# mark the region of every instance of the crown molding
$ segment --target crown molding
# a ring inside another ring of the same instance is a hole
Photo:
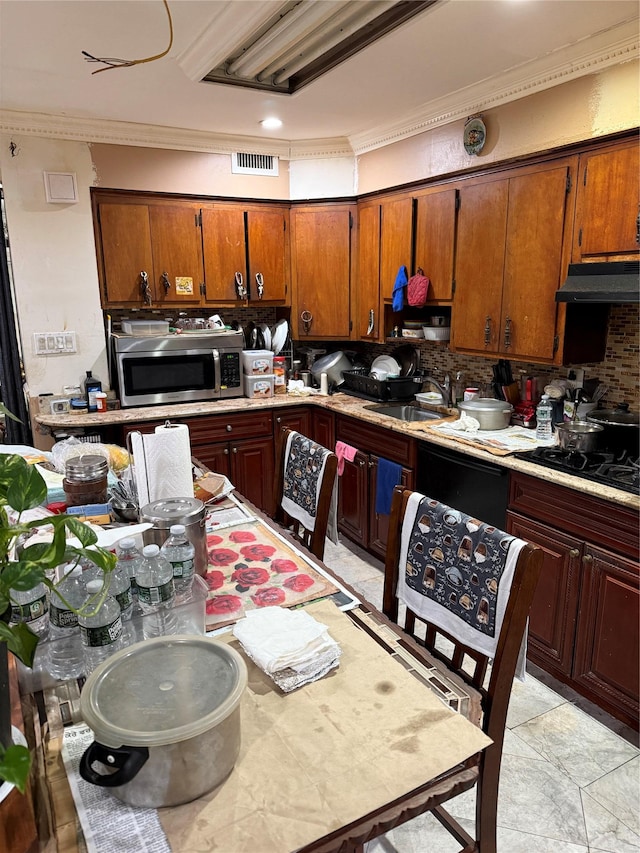
[[[574,80],[639,58],[638,20],[614,28],[616,37],[612,40],[613,31],[599,34],[584,42],[562,50],[562,60],[549,67],[549,58],[545,57],[525,64],[521,68],[484,81],[423,105],[395,124],[385,124],[348,138],[355,154],[359,155],[468,117],[481,111],[491,109]]]

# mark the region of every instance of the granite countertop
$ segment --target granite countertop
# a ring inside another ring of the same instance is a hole
[[[528,462],[513,455],[497,456],[487,451],[438,434],[425,427],[425,422],[406,422],[380,414],[368,407],[377,405],[373,402],[339,393],[327,396],[316,394],[299,395],[295,394],[279,395],[267,400],[246,399],[242,397],[225,400],[132,408],[89,414],[36,415],[36,422],[47,428],[80,428],[124,425],[134,423],[236,412],[243,412],[258,408],[275,410],[300,405],[312,405],[340,414],[354,417],[380,427],[441,446],[519,472],[640,511],[640,496]],[[440,409],[445,419],[455,420],[457,411]],[[432,426],[436,421],[428,421]]]

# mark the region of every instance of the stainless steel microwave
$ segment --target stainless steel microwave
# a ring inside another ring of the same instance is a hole
[[[210,333],[204,332],[155,336],[133,336],[114,333],[111,337],[112,379],[123,407],[215,400],[243,396],[241,358],[244,337],[240,331]]]

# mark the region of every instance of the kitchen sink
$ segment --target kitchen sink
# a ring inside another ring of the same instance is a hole
[[[407,422],[439,420],[447,416],[440,412],[424,409],[412,404],[401,404],[383,405],[375,404],[377,405],[365,406],[364,408],[375,413]]]

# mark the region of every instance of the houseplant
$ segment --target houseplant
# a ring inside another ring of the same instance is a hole
[[[11,590],[28,591],[42,582],[51,590],[57,587],[51,579],[55,566],[86,556],[106,573],[112,572],[116,557],[106,550],[93,547],[98,539],[90,527],[71,516],[57,515],[26,522],[22,520],[23,513],[44,503],[47,496],[47,487],[37,468],[29,464],[19,455],[0,453],[0,779],[13,784],[24,793],[29,771],[29,751],[23,746],[11,744],[10,708],[7,657],[9,651],[28,666],[32,665],[38,640],[25,623],[9,624],[11,612]],[[33,529],[49,525],[53,532],[51,541],[28,545],[28,538],[21,549],[16,550],[17,541],[28,536]],[[79,544],[68,544],[67,533],[71,534]],[[12,416],[0,403],[0,410],[7,416]]]

